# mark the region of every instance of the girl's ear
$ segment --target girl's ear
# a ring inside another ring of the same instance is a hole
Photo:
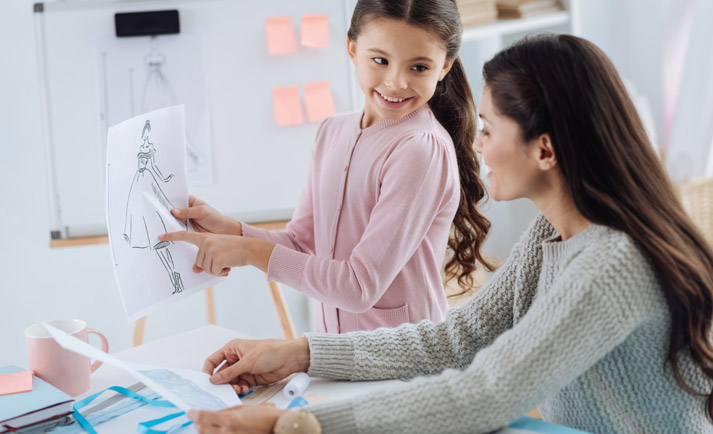
[[[450,70],[454,63],[455,59],[446,59],[443,70],[442,70],[439,78],[439,82],[443,80]]]
[[[550,135],[545,133],[534,139],[531,143],[536,163],[541,170],[548,171],[558,166]]]
[[[357,52],[356,42],[351,40],[348,36],[347,39],[347,48],[348,54],[354,65],[357,66],[357,65],[356,50]]]

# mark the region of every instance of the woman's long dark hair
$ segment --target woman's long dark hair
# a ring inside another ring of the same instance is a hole
[[[651,145],[635,108],[614,66],[604,53],[591,42],[569,35],[547,35],[525,39],[502,51],[484,65],[483,75],[497,111],[516,122],[521,128],[523,139],[528,141],[546,133],[550,135],[558,164],[579,212],[589,221],[625,232],[640,246],[653,263],[671,314],[671,326],[667,359],[677,382],[687,392],[707,397],[705,409],[707,418],[713,421],[713,391],[696,391],[686,383],[680,370],[677,355],[682,351],[686,351],[708,379],[713,380],[713,346],[711,342],[711,323],[713,316],[713,252],[683,209],[665,172]]]
[[[353,13],[348,35],[352,41],[356,41],[364,25],[374,18],[386,18],[399,20],[424,29],[438,36],[443,42],[446,49],[446,58],[455,62],[443,80],[439,82],[429,104],[435,116],[451,136],[457,157],[460,179],[460,203],[453,222],[453,230],[448,242],[452,254],[445,266],[447,280],[456,277],[460,286],[466,290],[473,286],[472,272],[476,269],[476,262],[480,262],[489,271],[493,271],[495,267],[483,258],[481,250],[491,224],[478,210],[478,203],[487,198],[487,192],[479,176],[480,166],[472,147],[476,132],[475,107],[470,86],[458,54],[461,42],[462,28],[460,17],[454,0],[359,0]]]

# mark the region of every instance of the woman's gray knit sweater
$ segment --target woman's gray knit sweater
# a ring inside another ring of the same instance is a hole
[[[540,215],[525,233],[499,271],[464,307],[451,310],[446,321],[438,325],[425,321],[396,328],[336,335],[309,334],[311,376],[358,381],[421,377],[374,395],[306,407],[318,417],[325,433],[467,433],[488,432],[507,425],[536,405],[546,420],[595,433],[713,433],[713,427],[705,418],[703,397],[692,396],[678,387],[666,362],[670,317],[664,296],[649,260],[625,233],[593,224],[567,241],[560,241],[552,226]],[[711,385],[686,354],[680,353],[680,367],[684,377],[696,390],[710,393]]]

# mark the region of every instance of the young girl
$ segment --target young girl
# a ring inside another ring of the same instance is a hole
[[[194,197],[188,209],[177,210],[176,217],[191,219],[197,228],[207,233],[173,233],[160,239],[194,242],[199,248],[195,269],[224,276],[232,266],[253,265],[267,272],[268,279],[284,283],[322,302],[316,330],[334,333],[372,329],[428,319],[438,323],[445,319],[447,306],[441,274],[447,244],[454,252],[446,267],[447,275],[469,287],[476,260],[491,269],[479,252],[490,225],[475,206],[485,194],[472,145],[475,135],[475,108],[468,82],[457,54],[462,30],[456,4],[451,0],[424,2],[405,0],[360,0],[355,7],[348,35],[348,53],[357,68],[358,83],[366,98],[363,112],[333,116],[323,122],[318,131],[307,183],[286,232],[261,230],[227,218]]]
[[[508,424],[536,405],[546,420],[594,433],[713,433],[713,346],[710,339],[713,314],[713,252],[686,216],[652,148],[626,90],[609,59],[591,42],[569,35],[551,35],[525,40],[501,52],[484,65],[485,86],[479,112],[484,124],[475,145],[489,168],[490,194],[495,200],[531,199],[541,211],[495,277],[463,307],[452,311],[443,324],[425,322],[369,332],[340,335],[313,335],[288,341],[233,341],[210,357],[204,366],[209,374],[224,361],[228,362],[211,378],[218,383],[231,382],[241,392],[253,385],[276,381],[294,372],[307,371],[310,375],[348,380],[373,380],[427,376],[370,396],[306,407],[308,412],[298,414],[260,407],[190,414],[200,432],[235,432],[243,428],[254,428],[251,432],[270,432],[275,424],[296,415],[326,433],[405,433],[490,432]]]

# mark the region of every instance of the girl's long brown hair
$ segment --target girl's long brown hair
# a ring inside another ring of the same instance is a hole
[[[482,247],[490,227],[490,222],[478,211],[478,204],[487,198],[487,192],[479,176],[480,166],[472,147],[476,132],[475,106],[470,86],[458,54],[461,42],[462,28],[460,17],[454,0],[359,0],[353,13],[348,35],[352,41],[356,41],[364,25],[370,20],[380,18],[396,19],[424,29],[438,36],[444,43],[447,59],[454,60],[453,66],[443,80],[439,82],[429,104],[432,111],[437,119],[449,133],[453,141],[457,158],[460,178],[460,203],[453,222],[453,229],[447,245],[453,251],[445,266],[447,280],[456,277],[460,286],[466,291],[474,285],[472,275],[478,261],[489,271],[493,271],[495,267],[483,258]]]
[[[711,322],[713,318],[713,252],[682,208],[673,187],[651,145],[635,108],[614,66],[604,53],[591,42],[569,35],[546,35],[523,40],[502,51],[484,65],[483,74],[498,113],[514,120],[520,126],[524,140],[529,141],[546,132],[551,137],[557,161],[579,212],[590,221],[627,233],[652,261],[670,310],[671,324],[667,359],[678,385],[691,394],[706,396],[705,412],[709,420],[713,421],[713,390],[696,391],[683,379],[678,362],[679,351],[687,353],[708,379],[713,381],[713,346],[711,342]]]

